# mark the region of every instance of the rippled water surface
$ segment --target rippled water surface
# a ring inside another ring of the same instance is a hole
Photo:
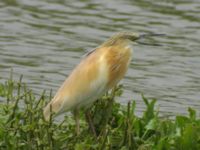
[[[165,113],[175,114],[180,113],[185,113],[189,106],[200,110],[200,0],[194,0],[189,1],[183,0],[166,1],[158,0],[153,1],[149,0],[137,0],[133,1],[129,0],[124,1],[122,0],[84,0],[78,1],[56,0],[0,0],[0,82],[4,82],[9,76],[12,67],[15,79],[18,79],[21,74],[24,75],[23,79],[34,92],[40,94],[44,89],[48,90],[53,89],[54,93],[81,58],[86,51],[94,48],[104,41],[114,33],[121,31],[132,31],[142,33],[166,33],[167,37],[156,37],[146,40],[146,42],[163,44],[160,46],[134,45],[134,55],[128,73],[123,81],[125,90],[123,96],[120,100],[122,103],[133,99],[137,99],[137,104],[138,112],[142,112],[144,105],[141,99],[141,93],[144,93],[146,97],[158,99],[158,103],[161,111]]]

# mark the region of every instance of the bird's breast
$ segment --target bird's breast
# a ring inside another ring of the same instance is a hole
[[[127,45],[128,46],[118,47],[111,47],[106,56],[106,60],[108,65],[108,82],[107,86],[110,88],[112,88],[114,86],[122,79],[126,72],[131,59],[132,53],[132,49],[131,47]]]

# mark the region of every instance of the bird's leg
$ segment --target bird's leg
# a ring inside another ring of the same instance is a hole
[[[79,110],[80,109],[76,108],[74,110],[74,116],[76,124],[76,134],[79,135],[80,134],[80,130],[79,117]]]
[[[96,131],[92,120],[90,110],[88,110],[90,109],[86,110],[85,115],[87,121],[89,125],[90,130],[91,130],[95,137],[97,137]]]

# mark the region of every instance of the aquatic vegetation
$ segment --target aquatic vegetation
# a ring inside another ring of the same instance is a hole
[[[139,117],[135,115],[136,104],[134,100],[130,101],[126,106],[119,104],[114,99],[122,94],[122,88],[119,86],[99,99],[90,109],[93,123],[97,135],[94,135],[89,129],[88,124],[82,111],[80,121],[81,133],[77,137],[75,130],[75,123],[74,119],[70,114],[66,115],[62,121],[53,121],[51,116],[50,122],[46,122],[43,117],[42,112],[45,105],[51,98],[51,93],[47,94],[45,91],[39,96],[33,94],[31,90],[27,88],[26,84],[22,82],[22,76],[18,82],[13,81],[12,78],[4,83],[0,83],[0,97],[2,102],[0,105],[0,149],[26,149],[33,150],[53,149],[84,150],[82,149],[99,150],[111,149],[124,150],[135,150],[133,149],[144,150],[152,149],[161,150],[176,149],[185,150],[196,150],[200,149],[200,119],[196,117],[196,112],[192,108],[188,108],[189,116],[175,116],[174,121],[163,117],[159,118],[159,112],[154,109],[156,100],[148,100],[143,95],[143,100],[146,106],[146,110],[144,111],[143,115]]]

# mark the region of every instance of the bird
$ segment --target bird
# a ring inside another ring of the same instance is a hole
[[[79,122],[79,110],[82,108],[86,108],[90,106],[100,97],[119,83],[119,82],[124,76],[132,59],[132,47],[133,43],[142,38],[150,36],[159,36],[163,34],[140,34],[132,32],[119,32],[110,37],[109,39],[93,50],[86,54],[84,58],[80,62],[72,71],[66,79],[53,98],[47,105],[44,109],[43,113],[45,120],[49,121],[52,111],[56,116],[62,113],[72,110],[74,113],[76,124],[76,131],[78,135],[80,131]]]

